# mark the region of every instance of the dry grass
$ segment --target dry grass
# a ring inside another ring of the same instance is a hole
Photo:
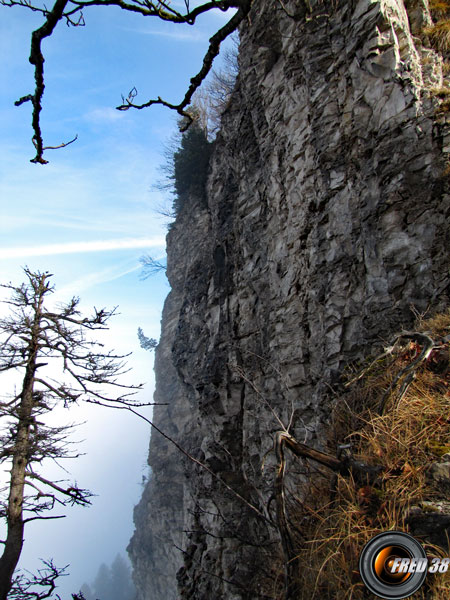
[[[434,350],[425,364],[419,368],[416,378],[401,401],[397,403],[394,390],[382,417],[373,410],[397,373],[409,363],[420,351],[416,343],[408,343],[391,354],[366,364],[364,377],[355,382],[345,400],[345,411],[340,407],[336,425],[342,431],[346,428],[352,428],[345,441],[352,441],[355,456],[367,463],[383,465],[384,471],[378,482],[371,485],[356,484],[352,478],[338,477],[334,493],[323,494],[324,501],[311,501],[307,511],[313,516],[308,533],[304,531],[307,542],[298,550],[303,571],[299,574],[302,592],[300,600],[330,599],[341,600],[357,600],[370,597],[362,582],[358,572],[358,560],[363,546],[376,534],[389,530],[409,531],[407,519],[410,508],[426,501],[436,501],[444,495],[428,475],[429,466],[450,449],[450,393],[449,342],[441,339],[450,333],[450,311],[427,320],[420,319],[417,330],[428,331],[434,340],[441,340],[441,347]],[[433,577],[429,575],[424,586],[415,594],[414,599],[448,600],[450,596],[450,576],[438,575]],[[449,557],[449,548],[437,548],[427,544],[427,553]],[[295,517],[296,522],[304,521],[305,507]],[[353,428],[357,423],[358,431]]]
[[[432,95],[437,97],[441,99],[445,99],[449,97],[450,95],[450,88],[448,87],[443,86],[441,87],[432,88],[430,91]]]
[[[434,18],[441,18],[449,15],[450,11],[450,2],[447,0],[430,0],[429,5],[431,13]]]
[[[436,50],[442,53],[447,53],[450,49],[450,19],[442,19],[436,23],[424,29],[423,33],[429,37],[432,47]]]
[[[446,100],[439,105],[436,110],[436,115],[444,115],[450,112],[450,100]]]
[[[444,337],[450,334],[450,308],[446,312],[440,313],[430,318],[425,319],[425,315],[417,315],[417,324],[420,329],[424,331],[431,331],[436,335],[440,337]]]
[[[432,17],[435,22],[434,24],[423,29],[423,34],[428,37],[432,47],[439,52],[444,54],[450,51],[450,2],[447,0],[430,0],[430,8]]]

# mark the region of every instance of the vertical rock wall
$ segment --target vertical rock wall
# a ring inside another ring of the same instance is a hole
[[[129,547],[141,600],[210,599],[238,600],[271,597],[276,587],[274,557],[278,543],[276,531],[243,500],[265,513],[273,482],[273,468],[261,469],[262,459],[272,445],[272,434],[290,421],[296,438],[322,449],[326,442],[331,402],[329,391],[345,364],[370,352],[377,343],[412,323],[415,310],[438,309],[448,303],[448,176],[444,175],[450,149],[448,127],[430,90],[443,85],[442,57],[424,46],[417,35],[430,18],[425,0],[411,1],[407,11],[403,0],[341,0],[305,3],[257,0],[241,30],[240,77],[213,154],[206,203],[193,197],[181,212],[168,236],[168,274],[172,289],[164,309],[161,342],[157,352],[157,401],[169,404],[155,409],[155,423],[242,497],[235,496],[216,477],[187,458],[154,431],[152,435],[149,460],[154,474],[135,512],[136,531]]]

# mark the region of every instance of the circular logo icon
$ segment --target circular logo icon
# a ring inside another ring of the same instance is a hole
[[[371,592],[381,598],[388,600],[399,600],[409,597],[421,587],[426,577],[428,561],[424,550],[420,543],[411,536],[405,533],[396,531],[390,531],[379,534],[366,544],[361,554],[359,562],[359,569],[363,582]]]

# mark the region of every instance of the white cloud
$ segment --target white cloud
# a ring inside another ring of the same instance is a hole
[[[28,246],[4,248],[0,248],[0,258],[16,258],[49,255],[81,253],[131,249],[136,248],[159,247],[164,247],[165,241],[163,237],[156,237],[152,238],[131,238],[108,240],[103,240],[84,242],[75,242],[54,244],[50,244],[35,246]]]
[[[72,281],[61,289],[58,289],[54,297],[54,301],[59,301],[60,298],[65,299],[74,295],[78,295],[93,286],[113,281],[118,279],[141,268],[141,264],[134,264],[130,265],[126,263],[124,263],[86,274]]]
[[[84,117],[87,121],[96,123],[101,122],[116,122],[124,117],[124,113],[114,108],[110,107],[99,107],[88,112]]]
[[[146,35],[163,37],[171,39],[180,41],[195,42],[204,42],[208,40],[208,36],[203,32],[194,29],[190,30],[176,30],[170,31],[151,29],[140,29],[138,30],[132,30],[136,33]]]

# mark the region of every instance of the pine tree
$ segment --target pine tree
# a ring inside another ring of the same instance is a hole
[[[93,593],[89,585],[85,583],[84,583],[80,589],[80,593],[85,600],[95,600]]]
[[[114,596],[114,587],[113,587],[111,570],[104,562],[100,566],[93,584],[94,595],[97,600],[113,600]]]
[[[202,198],[204,197],[209,161],[212,149],[212,144],[208,141],[206,132],[195,122],[182,136],[180,148],[174,153],[173,160],[173,175],[176,197],[174,201],[174,210],[177,215],[187,201],[190,195]]]
[[[133,600],[136,594],[133,582],[132,582],[130,569],[123,557],[119,554],[117,554],[111,566],[111,578],[113,586],[114,594],[111,598],[111,600]]]

